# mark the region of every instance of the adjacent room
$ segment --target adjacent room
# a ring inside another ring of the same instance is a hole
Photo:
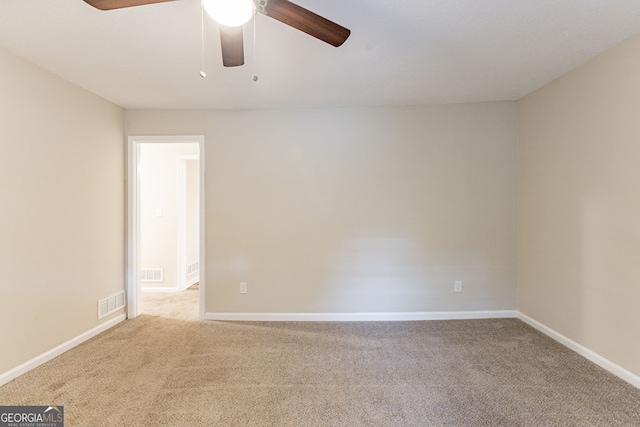
[[[4,274],[0,288],[0,406],[59,405],[69,425],[265,426],[568,425],[640,425],[640,143],[640,6],[637,1],[388,1],[250,0],[244,24],[218,18],[215,0],[3,0],[0,4],[0,201],[0,265]]]

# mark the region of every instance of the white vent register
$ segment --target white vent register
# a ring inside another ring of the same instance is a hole
[[[98,319],[101,319],[118,310],[125,306],[125,292],[124,290],[103,299],[98,300]]]
[[[157,268],[148,268],[141,270],[140,279],[141,281],[150,282],[163,282],[163,269]]]

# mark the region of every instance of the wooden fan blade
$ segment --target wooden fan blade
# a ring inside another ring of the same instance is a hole
[[[268,0],[263,8],[259,10],[268,16],[304,32],[336,47],[341,46],[350,35],[350,30],[287,0]]]
[[[226,67],[240,66],[244,64],[243,37],[243,26],[231,27],[220,25],[220,36],[222,52],[223,65]]]
[[[175,0],[83,0],[88,4],[98,9],[105,10],[109,10],[144,5],[165,2]]]

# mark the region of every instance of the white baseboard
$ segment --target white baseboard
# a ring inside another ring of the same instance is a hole
[[[192,278],[187,280],[185,287],[185,289],[199,282],[199,275],[197,274]]]
[[[148,287],[144,286],[146,287],[141,287],[141,292],[152,292],[171,293],[175,293],[180,292],[183,290],[178,287]]]
[[[0,374],[0,386],[1,386],[48,361],[73,348],[95,336],[107,330],[126,319],[126,314],[121,314],[109,320],[90,330],[85,332],[78,336],[69,340],[42,354],[4,373]]]
[[[572,340],[543,324],[518,311],[518,318],[541,332],[555,340],[589,360],[629,383],[637,388],[640,388],[640,376],[633,373]]]
[[[502,310],[500,311],[429,312],[392,312],[370,313],[222,313],[206,312],[204,318],[206,320],[229,321],[406,321],[429,320],[448,320],[471,319],[504,318],[517,318],[518,312],[514,310]]]

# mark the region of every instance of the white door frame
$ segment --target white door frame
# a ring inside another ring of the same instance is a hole
[[[188,284],[186,279],[187,263],[187,220],[186,216],[187,194],[186,169],[186,160],[199,160],[200,155],[179,155],[177,158],[177,246],[177,286],[179,291],[185,290]]]
[[[144,143],[199,143],[200,170],[199,223],[199,243],[200,247],[199,260],[200,279],[199,292],[199,309],[200,317],[204,319],[206,287],[205,281],[206,277],[205,207],[205,149],[204,136],[200,135],[192,136],[128,136],[128,157],[127,180],[128,195],[127,206],[127,257],[126,274],[127,318],[136,318],[140,313],[141,290],[139,277],[140,273],[140,184],[139,176],[140,145]]]

